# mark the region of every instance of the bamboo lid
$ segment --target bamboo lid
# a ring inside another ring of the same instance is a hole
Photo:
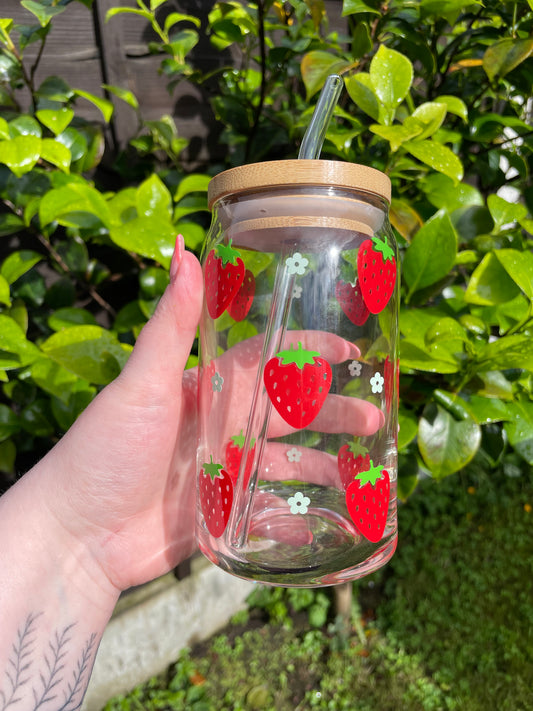
[[[217,175],[210,181],[208,189],[209,210],[217,200],[226,196],[262,188],[273,188],[298,185],[338,187],[368,193],[384,199],[389,203],[391,198],[391,180],[382,172],[367,166],[339,161],[293,159],[289,160],[270,161],[240,166],[225,171]]]

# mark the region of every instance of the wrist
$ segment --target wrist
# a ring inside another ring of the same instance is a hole
[[[6,564],[25,566],[24,577],[29,588],[34,584],[39,591],[42,584],[50,588],[48,594],[55,596],[62,605],[67,598],[70,604],[86,611],[88,607],[95,610],[95,614],[105,622],[111,614],[120,593],[104,574],[95,557],[88,541],[81,535],[76,535],[57,513],[56,507],[51,500],[54,496],[54,488],[48,480],[44,465],[39,463],[16,483],[0,500],[0,531],[3,542],[12,541],[13,545],[5,546],[5,556],[14,558]],[[16,594],[16,579],[13,585],[13,594]]]

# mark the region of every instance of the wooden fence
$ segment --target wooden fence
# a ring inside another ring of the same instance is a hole
[[[103,96],[102,84],[109,84],[128,89],[138,98],[142,118],[149,120],[159,119],[167,113],[174,117],[180,135],[191,142],[183,157],[190,168],[216,159],[221,153],[217,148],[219,130],[210,106],[208,89],[202,89],[186,81],[180,82],[170,95],[167,90],[167,80],[157,72],[162,58],[149,52],[149,42],[156,39],[144,18],[130,14],[119,14],[106,23],[106,14],[111,7],[124,6],[136,7],[134,0],[93,0],[92,11],[79,2],[72,2],[63,13],[54,18],[51,31],[35,77],[36,83],[51,75],[60,75],[72,87]],[[215,0],[172,0],[161,9],[165,12],[178,11],[200,17],[204,31],[200,31],[200,41],[191,55],[194,65],[204,70],[232,64],[239,59],[229,52],[221,53],[213,50],[205,31],[208,14]],[[135,110],[111,95],[115,110],[108,139],[113,149],[123,146],[134,135],[138,122]],[[12,18],[20,24],[35,24],[35,17],[20,5],[20,0],[1,0],[0,16]],[[341,14],[342,0],[328,0],[326,4],[331,24],[342,31],[345,27]],[[81,113],[87,118],[98,120],[102,117],[95,107],[87,101]],[[29,64],[35,59],[38,47],[35,43],[26,49],[25,58]]]

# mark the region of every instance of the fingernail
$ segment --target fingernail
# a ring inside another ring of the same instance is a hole
[[[175,247],[172,258],[169,273],[170,283],[174,283],[176,279],[182,259],[184,250],[184,239],[182,235],[178,233],[176,240]]]

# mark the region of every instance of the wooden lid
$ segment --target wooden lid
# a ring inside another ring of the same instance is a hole
[[[384,199],[390,204],[391,192],[391,185],[389,177],[380,171],[367,166],[338,161],[292,159],[288,160],[270,161],[240,166],[230,169],[219,174],[210,181],[208,191],[208,202],[210,210],[216,201],[225,196],[260,188],[272,188],[297,185],[320,186],[331,186],[369,193]]]

